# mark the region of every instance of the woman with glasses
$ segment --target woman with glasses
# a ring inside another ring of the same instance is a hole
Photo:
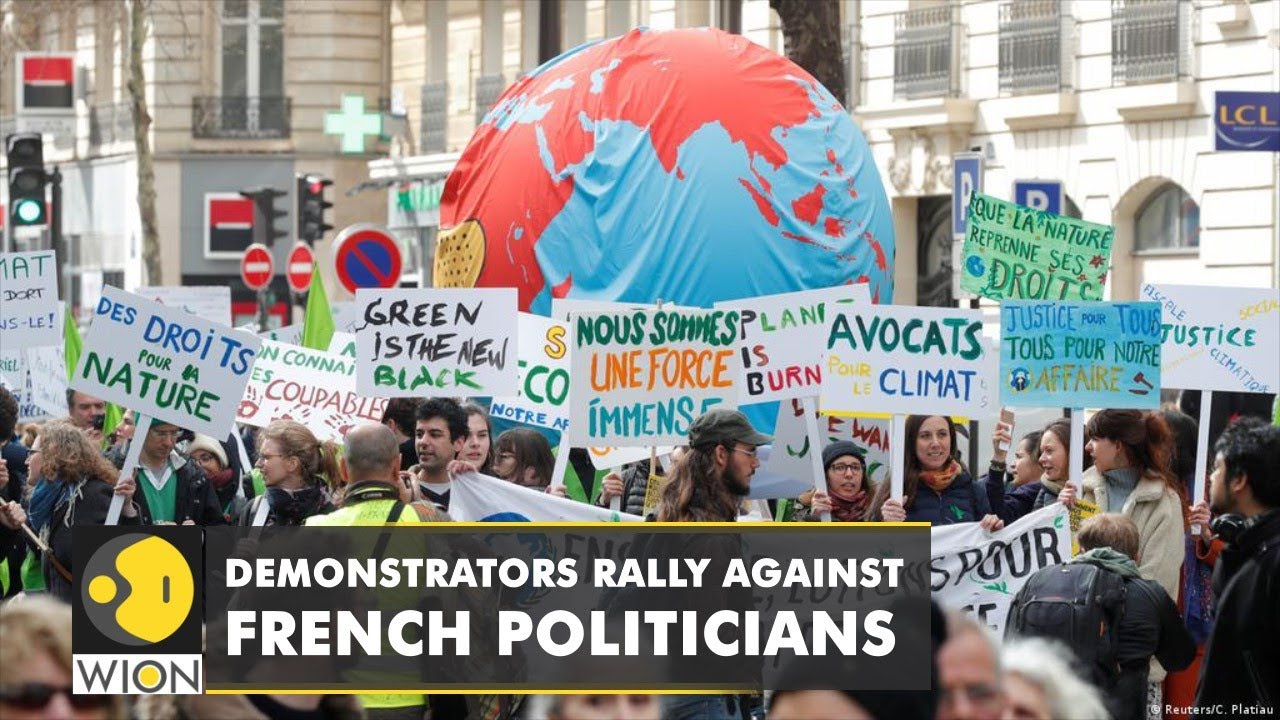
[[[106,720],[129,717],[124,695],[77,695],[72,693],[72,606],[46,598],[30,597],[20,602],[9,602],[0,607],[0,716],[9,720],[64,718],[75,720]]]
[[[802,505],[796,516],[796,520],[819,520],[824,513],[831,513],[832,520],[838,522],[874,522],[883,520],[882,507],[887,496],[887,484],[873,484],[866,478],[865,455],[852,441],[838,441],[827,446],[822,452],[823,466],[830,495],[819,488],[812,493],[812,504],[808,508]]]
[[[968,472],[959,459],[956,427],[951,417],[912,415],[907,418],[905,426],[906,443],[903,498],[886,500],[881,511],[885,518],[901,517],[907,521],[920,521],[938,525],[978,522],[989,531],[999,530],[1005,524],[992,511],[986,490]]]
[[[278,420],[267,426],[258,436],[258,458],[256,467],[262,474],[266,492],[249,503],[240,514],[238,525],[302,525],[307,518],[334,511],[333,495],[344,485],[336,445],[330,442],[321,443],[306,426],[292,420]]]

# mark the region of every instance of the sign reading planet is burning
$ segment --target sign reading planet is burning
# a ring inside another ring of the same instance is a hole
[[[717,301],[867,281],[874,301],[892,302],[893,229],[885,193],[865,139],[839,101],[796,64],[744,38],[709,28],[667,31],[634,30],[618,38],[578,47],[544,64],[511,86],[484,118],[447,181],[441,202],[441,229],[432,278],[436,287],[516,287],[521,309],[547,315],[553,296],[708,306]]]

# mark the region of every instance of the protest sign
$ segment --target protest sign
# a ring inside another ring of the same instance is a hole
[[[42,408],[34,402],[34,393],[26,363],[21,350],[0,352],[0,385],[8,389],[13,396],[18,408],[17,423],[23,423],[37,421],[49,417],[50,413]]]
[[[182,308],[188,312],[227,326],[232,326],[231,299],[230,288],[226,286],[144,286],[136,289],[134,293],[139,296],[166,306]]]
[[[569,417],[570,363],[568,355],[569,327],[566,323],[527,313],[520,313],[518,318],[519,338],[519,392],[517,396],[493,398],[490,408],[490,416],[561,431],[568,427]]]
[[[652,453],[650,448],[642,446],[628,446],[624,447],[612,446],[598,446],[586,448],[593,466],[598,470],[614,469],[635,462],[647,461],[654,452],[660,458],[671,454],[674,446],[657,446]]]
[[[234,420],[262,340],[258,337],[112,287],[106,286],[99,301],[70,384],[75,389],[131,409],[135,412],[215,437],[224,438]]]
[[[989,533],[974,522],[931,528],[931,586],[933,599],[946,608],[965,611],[999,635],[1003,633],[1007,613],[1014,598],[1030,576],[1041,569],[1068,562],[1071,544],[1067,508],[1056,503],[1025,516],[1000,531]]]
[[[573,388],[570,394],[573,421],[568,430],[570,440],[579,446],[601,446],[672,445],[686,442],[689,424],[713,406],[736,407],[734,355],[740,320],[738,311],[639,309],[619,312],[578,314],[569,322],[572,330],[571,360]]]
[[[1280,290],[1264,289],[1145,284],[1140,299],[1160,303],[1162,310],[1161,341],[1161,382],[1166,388],[1265,393],[1275,393],[1280,385]]]
[[[455,476],[451,483],[449,514],[455,521],[511,522],[642,522],[644,518],[560,497],[481,474],[470,473]]]
[[[356,358],[356,343],[355,336],[350,333],[336,331],[332,334],[328,350],[329,353],[341,355],[351,358]]]
[[[1055,407],[1095,407],[1157,409],[1161,385],[1161,313],[1158,303],[1090,302],[1008,300],[1001,303],[1000,399],[1005,406]]]
[[[987,344],[982,335],[982,312],[978,310],[881,305],[866,306],[831,313],[819,404],[825,414],[844,416],[871,413],[974,415],[989,413],[995,402]]]
[[[9,351],[32,347],[53,346],[62,344],[55,252],[50,250],[0,254],[0,346]]]
[[[815,448],[807,435],[802,403],[793,400],[780,403],[775,427],[773,449],[767,460],[762,457],[762,468],[777,476],[788,477],[805,485],[798,492],[804,492],[812,488],[814,482],[810,453],[816,451],[820,456],[822,448],[837,441],[851,441],[865,454],[864,482],[887,482],[891,459],[889,444],[889,419],[819,415],[818,422],[821,445]],[[795,497],[795,493],[788,495],[757,495],[756,481],[753,477],[752,497]]]
[[[1096,504],[1077,498],[1069,510],[1069,523],[1072,541],[1072,558],[1079,553],[1078,533],[1085,520],[1099,513],[1099,508]]]
[[[419,396],[509,396],[517,393],[517,290],[510,288],[484,288],[480,289],[358,289],[355,303],[359,319],[354,331],[357,342],[357,390],[363,395],[375,397]]]
[[[974,192],[968,208],[968,227],[963,246],[962,290],[996,300],[1009,298],[1047,300],[1102,300],[1114,237],[1114,228],[1026,207]]]
[[[295,345],[300,345],[302,336],[303,326],[302,322],[294,324],[264,331],[260,333],[261,337],[280,343]]]
[[[319,439],[340,441],[349,429],[362,422],[380,422],[387,402],[385,398],[360,397],[356,392],[356,361],[350,357],[267,341],[263,341],[237,414],[237,421],[262,428],[274,420],[291,419],[306,425]]]
[[[827,313],[835,305],[846,311],[855,305],[870,306],[871,300],[866,283],[815,290],[766,296],[715,304],[717,309],[736,310],[741,314],[741,332],[738,343],[739,361],[739,401],[744,404],[815,395],[820,391],[822,372],[822,352],[827,335]]]
[[[609,312],[615,312],[638,309],[656,309],[658,305],[650,303],[633,303],[573,298],[553,298],[551,302],[551,318],[563,322],[568,322],[573,314]]]
[[[56,417],[65,416],[68,412],[66,394],[67,376],[63,347],[50,347],[30,348],[25,351],[25,355],[32,392],[31,402],[47,413]]]

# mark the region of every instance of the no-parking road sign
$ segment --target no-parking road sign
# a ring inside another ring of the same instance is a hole
[[[348,291],[354,294],[358,288],[394,288],[399,286],[402,269],[402,256],[398,243],[386,228],[370,224],[356,224],[343,229],[335,238],[333,254],[336,274],[339,280]]]

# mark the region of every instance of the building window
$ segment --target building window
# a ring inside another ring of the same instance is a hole
[[[1112,0],[1112,63],[1114,84],[1123,85],[1173,81],[1190,75],[1190,3],[1173,0]]]
[[[1168,183],[1160,188],[1147,199],[1137,211],[1134,246],[1135,252],[1182,250],[1193,250],[1199,248],[1200,212],[1198,204],[1179,185]]]
[[[899,13],[895,16],[894,71],[894,98],[907,100],[931,97],[955,97],[958,93],[958,74],[955,70],[960,26],[958,20],[959,6],[939,5]]]
[[[999,54],[999,86],[1002,95],[1010,95],[1053,92],[1069,87],[1066,70],[1070,67],[1070,56],[1065,53],[1069,15],[1065,6],[1057,0],[1016,0],[1000,5]]]
[[[289,101],[284,95],[283,0],[223,0],[220,15],[220,97],[195,99],[194,134],[198,137],[227,137],[266,138],[288,137],[289,132]]]

